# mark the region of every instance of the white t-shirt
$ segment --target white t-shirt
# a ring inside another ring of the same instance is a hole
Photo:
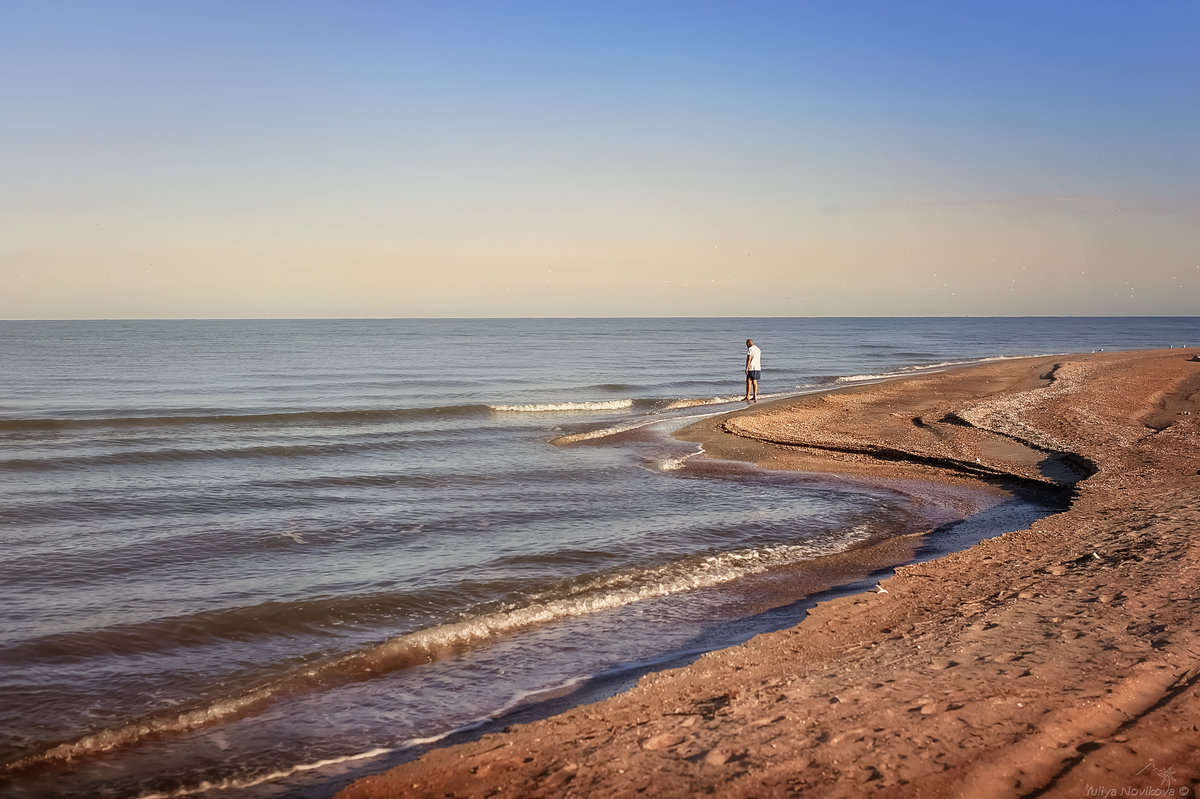
[[[748,371],[761,371],[761,349],[756,345],[751,345],[748,349],[748,354],[750,357]]]

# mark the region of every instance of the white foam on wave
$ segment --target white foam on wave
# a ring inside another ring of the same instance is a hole
[[[731,395],[729,396],[719,396],[708,398],[685,398],[672,401],[665,406],[664,410],[671,410],[702,406],[745,402],[743,395]],[[778,392],[776,393],[762,393],[758,394],[758,400],[768,400],[792,396],[792,392]],[[797,388],[807,388],[807,386],[800,386]]]
[[[565,691],[590,679],[592,675],[579,675],[565,680],[555,685],[516,692],[506,703],[482,716],[441,732],[426,736],[407,739],[398,748],[403,749],[436,743],[456,734],[476,729],[538,698],[551,696]]]
[[[680,456],[661,460],[656,463],[656,468],[660,471],[674,471],[682,469],[688,459],[689,459],[705,453],[703,447],[699,447],[697,451]]]
[[[398,750],[440,742],[453,735],[476,729],[503,717],[524,705],[560,696],[599,676],[612,676],[671,663],[687,657],[700,655],[710,650],[703,646],[685,649],[673,650],[657,656],[624,663],[604,671],[571,677],[554,684],[516,692],[506,703],[482,716],[436,734],[408,739],[398,746]]]
[[[487,406],[491,411],[505,413],[539,413],[622,410],[632,407],[634,399],[628,398],[618,400],[552,403],[536,404],[493,404]]]
[[[675,400],[667,404],[664,409],[671,410],[712,405],[733,403],[742,400],[742,396],[718,396],[707,398],[687,398]]]
[[[661,421],[657,419],[646,419],[637,422],[613,426],[572,434],[567,434],[553,438],[550,443],[557,445],[568,444],[607,437],[631,431]]]
[[[663,416],[651,416],[624,423],[586,431],[558,436],[550,440],[550,444],[563,445],[604,438],[625,433],[651,425],[664,425],[675,424],[681,426],[690,421],[715,415],[720,412],[710,412],[697,414],[667,417]]]
[[[235,778],[202,782],[167,792],[156,792],[141,794],[137,799],[178,799],[212,791],[243,790],[274,781],[284,779],[297,774],[357,761],[372,759],[398,750],[390,748],[378,748],[365,752],[303,764],[253,777]]]
[[[412,738],[406,740],[402,743],[401,748],[408,748],[436,743],[455,734],[477,728],[491,719],[488,718],[481,718],[465,724],[430,736]]]
[[[834,378],[834,383],[843,383],[862,382],[876,380],[883,380],[905,376],[912,373],[900,371],[895,372],[891,372],[871,374],[862,374],[845,376],[841,376]]]
[[[436,743],[457,734],[477,729],[501,717],[518,708],[542,697],[549,697],[567,690],[591,679],[593,675],[582,675],[572,677],[554,685],[515,692],[508,701],[492,711],[451,728],[431,735],[406,739],[398,746],[399,750]]]
[[[258,705],[274,701],[280,690],[280,685],[270,684],[248,692],[242,695],[201,708],[174,714],[168,713],[118,728],[103,730],[83,737],[74,742],[59,744],[41,752],[24,756],[0,766],[0,773],[20,770],[39,763],[67,761],[79,756],[108,751],[136,743],[150,736],[168,733],[180,733],[251,711]]]

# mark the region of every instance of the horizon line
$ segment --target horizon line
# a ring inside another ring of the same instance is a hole
[[[675,315],[653,316],[625,315],[509,316],[277,316],[251,317],[247,316],[145,317],[20,317],[0,318],[0,322],[101,322],[182,321],[216,322],[235,321],[443,321],[562,320],[741,319],[767,320],[772,319],[1044,319],[1077,318],[1115,319],[1128,318],[1200,318],[1200,314],[1137,314],[944,314],[924,315],[920,314],[900,315],[881,314],[863,315],[773,315],[769,316],[723,315]]]

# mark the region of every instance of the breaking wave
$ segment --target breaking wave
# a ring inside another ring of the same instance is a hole
[[[552,403],[536,404],[495,404],[486,406],[493,412],[506,413],[538,413],[621,410],[633,407],[634,399],[621,399],[619,400]]]
[[[734,395],[732,396],[719,396],[707,398],[687,398],[671,401],[665,406],[664,410],[671,410],[731,403],[739,401],[743,397]]]
[[[687,460],[705,453],[704,449],[701,447],[696,451],[680,456],[665,459],[657,461],[655,465],[658,471],[675,471],[683,469]]]
[[[658,419],[643,419],[638,421],[570,434],[561,435],[551,439],[550,443],[556,445],[565,445],[601,439],[632,431],[662,421]]]

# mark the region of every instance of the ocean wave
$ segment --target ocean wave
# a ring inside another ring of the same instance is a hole
[[[684,398],[670,401],[661,409],[665,411],[722,404],[745,403],[744,395],[729,395],[704,398]],[[757,399],[760,401],[793,396],[795,392],[790,392],[759,393]],[[801,385],[796,389],[804,389],[811,388],[811,386]]]
[[[660,471],[674,471],[681,470],[685,465],[687,460],[702,454],[705,452],[702,446],[697,451],[676,457],[663,459],[655,463],[656,469]]]
[[[600,428],[562,435],[550,439],[551,444],[558,446],[597,440],[631,432],[650,425],[683,422],[715,415],[715,412],[677,416],[650,416],[623,423]]]
[[[661,421],[663,420],[651,418],[625,424],[610,426],[582,432],[561,435],[551,439],[550,443],[557,446],[572,444],[587,441],[593,441],[629,432]]]
[[[397,438],[392,440],[362,443],[268,445],[218,448],[167,448],[60,457],[0,460],[0,471],[50,471],[101,465],[142,465],[217,460],[297,458],[398,450],[412,447],[411,442]]]
[[[396,618],[435,618],[457,603],[481,603],[522,585],[511,578],[461,580],[445,587],[410,591],[379,592],[291,601],[269,601],[252,605],[228,607],[142,621],[49,634],[0,647],[0,665],[39,662],[86,662],[90,658],[109,655],[166,655],[183,650],[205,647],[221,641],[241,642],[250,637],[339,637],[345,629],[355,627],[367,628],[380,624],[393,624]],[[397,526],[400,534],[420,534],[420,526],[404,528]]]
[[[910,375],[910,372],[902,371],[875,373],[841,376],[834,378],[834,383],[849,383],[891,379]]]
[[[676,663],[682,658],[701,655],[708,650],[702,646],[684,649],[675,649],[661,655],[623,663],[598,673],[582,675],[571,677],[551,685],[515,692],[506,703],[483,715],[433,734],[407,739],[397,746],[396,751],[437,743],[453,735],[478,729],[491,722],[503,718],[512,712],[542,699],[558,697],[578,686],[596,678],[610,678],[642,671],[646,668]]]
[[[720,396],[705,398],[686,398],[674,400],[669,402],[664,406],[664,410],[671,410],[712,405],[733,403],[742,400],[742,396],[736,395],[731,395],[727,396]]]
[[[564,412],[621,410],[633,407],[635,401],[629,398],[617,400],[551,403],[535,404],[493,404],[487,406],[490,411],[503,413],[541,413]]]
[[[243,790],[311,771],[329,768],[333,766],[375,758],[395,752],[394,748],[377,748],[365,752],[326,759],[310,763],[299,764],[286,768],[264,774],[248,777],[201,781],[195,785],[182,787],[166,792],[152,792],[139,795],[136,799],[175,799],[215,791]]]
[[[626,570],[571,579],[525,595],[520,600],[480,610],[476,615],[404,634],[377,645],[299,668],[231,697],[188,709],[175,709],[25,755],[0,766],[0,773],[16,773],[40,766],[133,745],[151,737],[185,732],[207,725],[255,714],[288,697],[369,679],[464,652],[519,631],[562,620],[615,609],[644,601],[716,586],[782,566],[838,552],[869,537],[871,528],[863,524],[834,537],[754,549],[696,555],[655,567]]]
[[[279,424],[298,425],[315,423],[342,423],[385,422],[417,417],[422,418],[445,416],[475,416],[487,413],[490,406],[477,404],[422,408],[410,408],[250,413],[218,412],[84,418],[46,418],[0,419],[0,432],[50,432],[74,429],[172,426],[177,425],[272,425]]]

